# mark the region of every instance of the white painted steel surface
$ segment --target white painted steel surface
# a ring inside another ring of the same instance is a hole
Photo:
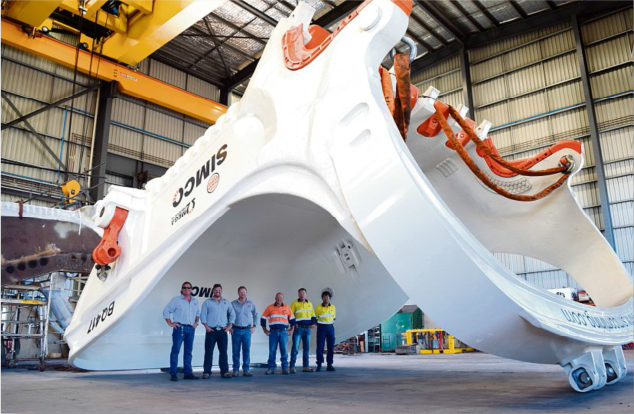
[[[598,388],[608,381],[602,355],[613,355],[614,370],[622,376],[618,345],[632,341],[632,286],[622,264],[581,210],[567,185],[538,203],[509,202],[480,185],[440,136],[432,139],[417,136],[414,127],[433,113],[433,98],[421,99],[415,107],[407,146],[402,140],[385,105],[377,69],[383,58],[406,31],[408,17],[391,2],[383,1],[368,5],[311,64],[295,72],[285,69],[280,45],[283,33],[298,24],[294,14],[278,23],[244,96],[160,178],[149,182],[145,191],[114,187],[97,207],[104,210],[101,227],[117,206],[130,210],[119,239],[123,252],[104,282],[92,274],[80,299],[73,320],[66,332],[72,365],[88,369],[129,369],[167,366],[172,334],[160,312],[186,279],[199,289],[221,282],[229,299],[243,283],[261,312],[279,290],[291,301],[298,287],[306,287],[313,302],[326,287],[334,291],[333,302],[338,306],[337,337],[342,340],[386,319],[410,297],[424,312],[465,343],[487,352],[524,361],[561,364],[570,374],[572,386],[582,392]],[[596,309],[568,301],[523,282],[496,261],[490,251],[521,253],[563,268],[583,285],[600,307]],[[266,339],[259,329],[252,346],[253,362],[265,360]],[[197,330],[193,364],[202,364],[204,330]],[[561,151],[539,163],[536,168],[554,167],[566,151]],[[378,23],[368,30],[362,29],[365,14],[379,13]],[[537,191],[553,178],[531,178],[529,194]],[[353,251],[352,263],[341,260],[336,251],[345,244]],[[591,386],[579,386],[580,371],[590,378]],[[573,152],[577,172],[583,163],[582,156]],[[452,305],[458,302],[470,304],[467,312]]]

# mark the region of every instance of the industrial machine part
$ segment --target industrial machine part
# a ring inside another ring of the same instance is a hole
[[[77,180],[73,179],[74,180],[70,180],[62,185],[61,188],[63,192],[65,197],[64,204],[67,205],[73,204],[78,201],[75,197],[77,197],[81,190],[81,186]]]
[[[451,354],[469,352],[475,351],[475,349],[463,343],[442,329],[435,328],[433,329],[417,329],[407,330],[403,335],[406,345],[416,345],[418,354],[430,354],[447,353]]]
[[[222,283],[227,293],[245,284],[252,300],[262,309],[280,289],[289,296],[301,285],[316,297],[326,288],[334,293],[338,310],[337,337],[348,338],[388,318],[410,297],[435,321],[470,345],[490,353],[518,360],[564,366],[576,391],[587,392],[619,379],[620,344],[632,342],[633,311],[632,286],[625,268],[577,203],[566,180],[583,166],[582,146],[570,142],[553,146],[538,157],[515,166],[500,160],[486,137],[489,124],[469,125],[464,107],[438,115],[437,90],[429,89],[410,111],[413,127],[434,118],[441,126],[427,128],[425,138],[417,127],[408,129],[406,144],[385,104],[378,68],[384,58],[405,33],[412,1],[366,1],[332,33],[312,27],[310,42],[294,41],[292,52],[281,40],[289,33],[300,40],[311,18],[310,7],[302,2],[289,18],[282,19],[273,33],[241,102],[233,105],[162,177],[149,182],[144,190],[113,187],[97,209],[129,211],[118,238],[122,253],[103,279],[93,270],[65,334],[72,364],[87,369],[124,369],[164,367],[171,344],[171,333],[160,312],[184,280],[192,281],[194,296],[209,297],[212,284]],[[565,270],[593,296],[598,308],[561,299],[521,280],[495,260],[491,252],[510,252],[538,258]],[[266,337],[259,331],[253,336],[252,359],[265,361],[268,350]],[[454,302],[469,302],[475,293],[487,299],[465,313],[455,308]],[[547,170],[563,182],[553,188],[553,176],[521,175],[516,171]],[[503,197],[484,181],[516,197]],[[201,348],[205,332],[199,331],[195,341]],[[202,353],[194,353],[194,364],[202,364]],[[94,217],[103,228],[108,219]]]
[[[92,207],[71,211],[11,203],[3,203],[1,224],[2,240],[2,285],[19,282],[53,272],[90,273],[94,265],[91,255],[101,238],[103,230],[94,224],[92,220],[84,215],[86,211],[92,212]]]

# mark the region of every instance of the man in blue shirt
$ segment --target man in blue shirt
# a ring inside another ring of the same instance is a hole
[[[235,313],[232,305],[226,299],[222,298],[222,286],[219,284],[214,284],[212,292],[212,297],[204,302],[202,307],[200,320],[206,328],[205,349],[203,379],[208,379],[211,374],[214,347],[218,344],[219,356],[219,364],[222,378],[230,378],[227,353],[228,343],[228,332],[230,331],[235,320]]]
[[[172,335],[172,347],[170,355],[170,367],[169,372],[171,381],[178,381],[177,375],[178,357],[181,346],[184,341],[184,350],[183,363],[184,379],[190,379],[195,380],[200,379],[193,375],[192,364],[192,353],[195,331],[199,321],[200,312],[197,299],[191,296],[191,292],[192,286],[190,282],[183,282],[181,290],[181,295],[174,297],[165,307],[163,311],[163,315],[169,327],[173,328]]]
[[[237,377],[239,373],[240,361],[240,352],[242,348],[243,362],[243,376],[249,377],[253,375],[249,372],[250,358],[250,354],[251,336],[255,331],[257,323],[257,312],[254,303],[247,299],[247,288],[241,285],[238,289],[238,298],[231,303],[235,312],[235,321],[232,327],[232,348],[233,370],[233,376]]]

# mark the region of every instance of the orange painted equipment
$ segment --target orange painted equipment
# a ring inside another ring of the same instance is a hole
[[[103,58],[99,59],[89,53],[47,36],[33,37],[22,31],[19,25],[2,19],[1,32],[2,43],[11,46],[70,68],[74,68],[76,53],[78,53],[77,69],[83,73],[89,74],[105,81],[117,81],[119,90],[124,94],[149,101],[161,106],[209,123],[214,124],[220,116],[226,112],[226,107],[216,102],[201,97]]]
[[[441,131],[441,127],[437,120],[433,115],[426,120],[417,127],[417,132],[422,135],[430,138],[435,136]],[[449,107],[440,101],[436,101],[434,104],[436,111],[441,113],[444,118],[447,119],[449,115]]]
[[[406,141],[408,128],[409,127],[411,111],[411,88],[410,75],[409,56],[406,54],[397,53],[394,57],[394,69],[396,77],[396,90],[394,119],[404,141]]]
[[[100,265],[105,265],[113,262],[121,255],[121,249],[118,243],[118,235],[123,226],[128,215],[128,210],[116,207],[115,213],[110,223],[105,230],[101,241],[93,251],[92,257],[95,262]]]
[[[528,169],[560,150],[564,148],[568,148],[573,150],[580,154],[582,153],[582,148],[581,143],[573,140],[563,140],[544,150],[535,156],[530,158],[512,161],[507,161],[512,165],[520,169]],[[505,167],[486,154],[482,149],[478,148],[476,150],[478,155],[485,159],[486,162],[489,167],[496,175],[504,177],[511,177],[516,176],[519,174]],[[499,153],[489,137],[482,142],[496,155],[499,156]],[[566,164],[567,160],[561,160],[562,164]]]
[[[469,168],[483,184],[498,194],[510,199],[517,201],[536,201],[549,195],[558,188],[562,186],[571,174],[571,170],[573,165],[568,162],[564,165],[558,167],[541,170],[528,170],[519,168],[513,165],[495,153],[481,140],[476,135],[472,128],[466,123],[455,109],[449,106],[449,113],[463,129],[478,148],[482,150],[488,156],[506,168],[521,175],[530,176],[542,176],[562,173],[562,176],[555,182],[534,195],[520,195],[511,193],[505,190],[493,182],[476,164],[455,136],[442,113],[439,105],[434,116],[445,134],[452,144],[458,154]]]
[[[308,30],[313,38],[305,45],[303,33],[303,23],[289,30],[283,35],[282,42],[282,46],[284,57],[284,64],[290,70],[298,70],[310,64],[315,58],[321,54],[346,25],[347,25],[373,0],[366,0],[349,15],[341,21],[335,30],[331,34],[321,27],[313,25],[309,26]],[[412,7],[412,0],[392,0],[408,17],[411,13]]]
[[[464,130],[460,130],[457,134],[456,138],[457,138],[461,145],[464,146],[468,143],[470,139],[466,132]],[[465,122],[472,128],[475,128],[475,121],[474,121],[469,118],[465,118]],[[452,143],[448,140],[445,144],[448,148],[455,150],[455,149]]]

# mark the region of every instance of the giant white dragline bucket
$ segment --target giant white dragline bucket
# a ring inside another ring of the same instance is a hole
[[[233,106],[160,178],[150,181],[144,190],[112,187],[105,199],[99,202],[95,220],[100,227],[121,226],[117,242],[122,255],[107,268],[93,270],[66,333],[72,365],[93,370],[152,368],[167,366],[172,334],[160,311],[186,279],[194,285],[194,294],[205,300],[213,283],[222,283],[225,297],[233,297],[238,286],[245,284],[260,313],[280,290],[289,302],[301,286],[315,303],[323,290],[330,290],[338,310],[337,337],[341,340],[383,322],[410,298],[454,336],[483,351],[513,359],[564,366],[573,389],[585,392],[619,380],[626,370],[620,345],[632,341],[633,316],[632,283],[621,262],[583,213],[567,183],[547,197],[531,203],[508,200],[480,184],[447,142],[442,132],[430,138],[418,134],[416,126],[433,115],[438,91],[431,90],[414,105],[407,144],[403,141],[384,100],[378,67],[407,29],[411,1],[374,1],[365,2],[331,34],[308,25],[312,16],[310,7],[303,3],[275,28],[242,100]],[[565,300],[526,283],[498,263],[491,252],[509,252],[535,257],[562,268],[586,288],[599,307],[590,307]],[[499,185],[516,194],[534,195],[553,180],[547,177],[498,176],[469,143],[466,148],[478,166]],[[532,165],[538,169],[554,167],[564,155],[574,163],[573,175],[583,166],[582,148],[563,144]],[[252,361],[264,361],[268,352],[267,338],[259,329],[252,340]],[[204,330],[197,330],[193,364],[202,366]],[[476,131],[485,139],[487,124]],[[452,120],[449,126],[457,133],[461,128]]]

